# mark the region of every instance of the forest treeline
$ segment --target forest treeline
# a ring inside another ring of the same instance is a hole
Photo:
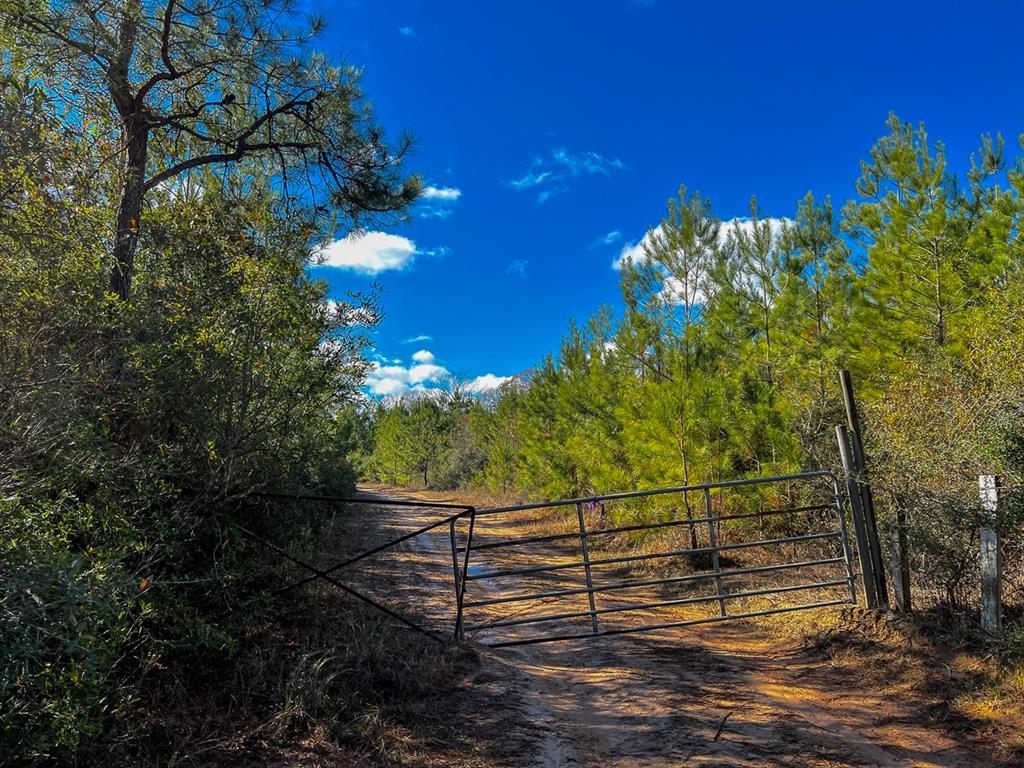
[[[930,142],[925,130],[890,115],[885,132],[861,163],[855,198],[839,208],[808,193],[785,217],[767,217],[752,199],[749,217],[722,221],[707,198],[682,188],[663,218],[621,264],[622,313],[604,309],[584,323],[571,325],[559,349],[485,399],[469,396],[457,386],[381,403],[372,415],[374,440],[366,471],[384,482],[445,488],[480,487],[499,495],[546,499],[839,467],[835,425],[845,422],[838,371],[850,369],[866,418],[867,449],[884,529],[898,521],[910,531],[912,563],[925,601],[959,607],[977,600],[978,474],[998,473],[1009,487],[1020,481],[1024,459],[1024,160],[1005,157],[1002,138],[985,136],[960,175],[950,167],[942,144]],[[1008,493],[1000,525],[1011,532],[1019,522],[1020,504]],[[1008,570],[1018,567],[1019,532],[1007,544]]]

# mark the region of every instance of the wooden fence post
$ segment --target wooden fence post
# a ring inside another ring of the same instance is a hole
[[[910,613],[912,609],[911,596],[909,582],[909,565],[906,561],[905,556],[907,551],[906,532],[898,521],[888,532],[888,546],[890,555],[893,595],[896,611],[903,614]]]
[[[983,518],[983,526],[980,532],[981,559],[981,623],[983,630],[991,634],[998,634],[1002,626],[1001,571],[1001,561],[1000,544],[997,528],[999,501],[999,477],[995,475],[979,475],[979,489]]]

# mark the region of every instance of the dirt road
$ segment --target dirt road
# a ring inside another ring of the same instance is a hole
[[[829,660],[774,640],[756,621],[750,620],[583,641],[480,651],[483,679],[494,701],[480,700],[479,707],[506,708],[489,718],[476,737],[506,744],[492,753],[507,756],[496,764],[546,767],[582,765],[661,768],[671,766],[891,766],[952,768],[997,765],[954,738],[920,703],[871,692],[879,687]],[[453,580],[447,527],[412,538],[397,554],[366,573],[379,583],[383,575],[393,601],[441,628],[451,619]],[[400,534],[437,518],[436,511],[372,507],[373,518],[383,537]]]

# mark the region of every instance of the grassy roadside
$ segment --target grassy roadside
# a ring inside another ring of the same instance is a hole
[[[146,736],[133,742],[133,754],[121,754],[124,764],[245,768],[252,766],[408,766],[412,768],[499,768],[518,764],[514,758],[525,742],[508,734],[528,731],[527,723],[516,723],[515,686],[484,664],[472,648],[440,645],[350,598],[331,585],[315,581],[278,598],[270,596],[234,645],[150,671],[149,696],[139,703],[139,726]],[[361,524],[328,526],[318,544],[323,552],[343,552],[362,546],[352,538],[371,536],[374,526]],[[289,567],[268,561],[267,589],[288,579]],[[189,671],[171,676],[169,669]]]

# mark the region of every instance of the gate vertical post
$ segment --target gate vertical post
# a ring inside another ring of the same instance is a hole
[[[857,478],[857,488],[865,523],[874,574],[876,594],[880,607],[889,608],[888,593],[875,512],[872,495],[861,437],[862,431],[859,413],[853,391],[852,378],[850,372],[844,369],[841,373],[841,381],[847,418],[853,460]]]
[[[576,503],[580,535],[581,548],[583,560],[588,599],[591,615],[592,630],[594,634],[598,634],[598,621],[596,611],[596,603],[594,594],[587,536],[585,520],[581,501]]]
[[[462,587],[461,570],[458,555],[456,532],[457,517],[450,522],[450,542],[455,585],[456,609],[456,620],[455,624],[454,637],[456,641],[462,639],[461,615],[462,591]]]
[[[456,525],[461,516],[453,519],[450,525],[450,536],[456,591],[456,612],[454,638],[457,642],[464,639],[464,607],[466,587],[468,579],[469,560],[475,524],[476,512],[475,508],[471,507],[467,510],[469,515],[469,523],[466,537],[463,560],[461,564],[459,563],[456,533]]]
[[[855,468],[850,453],[847,429],[844,425],[836,425],[836,431],[840,454],[846,479],[855,537],[857,542],[858,556],[861,568],[862,586],[867,607],[872,610],[878,608],[878,601],[869,541],[855,475]]]
[[[832,477],[833,491],[836,510],[840,527],[841,546],[847,575],[847,579],[850,590],[852,604],[857,605],[856,584],[853,569],[845,509],[843,502],[843,493],[840,487],[838,478]]]
[[[990,634],[997,634],[1001,631],[1002,619],[1001,572],[1002,568],[999,535],[997,530],[1000,480],[997,475],[979,475],[979,490],[983,515],[983,526],[980,531],[981,547],[981,588],[982,594],[981,617],[982,628]]]
[[[708,518],[710,544],[712,551],[713,566],[715,574],[715,582],[716,594],[720,596],[724,594],[722,590],[722,583],[720,573],[720,563],[716,522],[712,513],[712,503],[709,489],[705,487],[703,492],[705,508],[705,517]],[[718,601],[721,617],[727,617],[726,603],[724,597],[719,597]]]

